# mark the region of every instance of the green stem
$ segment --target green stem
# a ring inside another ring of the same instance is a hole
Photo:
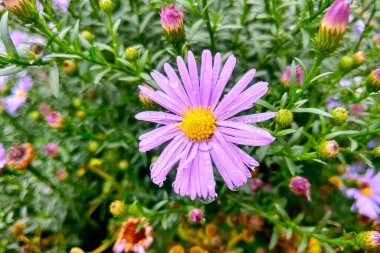
[[[290,101],[287,107],[288,108],[292,108],[294,105],[303,94],[312,84],[311,80],[315,77],[319,70],[321,64],[324,59],[324,56],[321,54],[317,52],[315,58],[314,62],[311,68],[311,69],[305,79],[304,83],[301,88],[300,92],[296,93],[296,94]]]
[[[207,28],[209,33],[211,45],[211,51],[214,52],[215,52],[216,46],[215,42],[214,33],[211,24],[209,16],[208,7],[207,8],[204,13],[206,20],[207,24]],[[203,9],[205,6],[206,8],[207,2],[207,0],[202,0]]]
[[[376,11],[376,0],[374,0],[369,6],[373,4],[374,4],[373,10],[372,10],[371,14],[366,23],[365,28],[360,37],[357,43],[354,48],[353,52],[355,52],[359,49],[361,42],[362,41],[364,37],[367,33],[369,29],[370,23],[372,19],[373,18]]]
[[[117,38],[115,33],[113,29],[113,24],[111,16],[108,12],[107,14],[106,12],[107,24],[108,31],[111,36],[112,40],[112,44],[114,51],[115,56],[118,57],[119,57],[119,46]]]

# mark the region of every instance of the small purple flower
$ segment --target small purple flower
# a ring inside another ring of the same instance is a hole
[[[0,171],[3,167],[4,169],[4,166],[6,162],[6,152],[4,148],[2,143],[0,143]]]
[[[43,6],[39,0],[37,0],[36,3],[37,9],[41,12],[45,11],[44,10],[44,7]]]
[[[67,11],[69,6],[69,0],[55,0],[53,1],[56,6],[63,11]]]
[[[299,176],[297,176],[290,179],[289,188],[294,194],[299,195],[304,195],[310,202],[311,200],[310,193],[310,189],[311,185],[307,179],[303,177]]]
[[[44,150],[46,154],[47,155],[54,158],[55,157],[57,157],[59,152],[58,145],[55,143],[48,143],[44,148]]]
[[[340,86],[344,87],[348,87],[352,85],[352,81],[351,81],[347,79],[343,79],[339,82]]]
[[[255,74],[255,70],[251,69],[233,86],[220,102],[223,91],[230,78],[236,63],[236,59],[232,54],[227,60],[223,68],[221,68],[221,53],[216,54],[213,61],[210,50],[203,50],[199,73],[193,52],[188,51],[188,67],[182,57],[178,56],[177,61],[180,78],[167,62],[164,66],[167,77],[155,70],[150,74],[162,90],[154,91],[143,86],[138,86],[143,94],[172,113],[150,111],[142,112],[136,115],[137,119],[165,125],[140,136],[139,150],[144,153],[170,141],[155,163],[151,164],[151,178],[155,184],[162,186],[169,172],[179,163],[176,178],[173,184],[174,191],[182,196],[188,195],[192,199],[198,198],[215,198],[216,194],[215,189],[216,184],[213,173],[212,161],[229,188],[233,190],[243,186],[251,176],[251,170],[258,166],[258,162],[236,145],[263,146],[276,140],[269,132],[249,124],[264,121],[276,116],[273,112],[234,117],[233,116],[245,110],[252,108],[255,102],[267,92],[269,85],[265,82],[259,82],[247,89]]]
[[[364,31],[365,29],[365,22],[362,20],[358,20],[353,26],[352,28],[354,32],[355,36],[359,38]]]
[[[8,80],[8,76],[0,76],[0,92],[4,92],[6,89],[6,85]]]
[[[4,99],[5,108],[8,113],[9,114],[13,116],[22,105],[25,104],[27,97],[27,92],[31,89],[32,85],[32,79],[30,76],[26,75],[19,79],[16,85],[12,90],[12,94]]]
[[[251,191],[254,192],[260,187],[264,185],[264,182],[259,178],[255,178],[253,179],[252,180],[250,186]]]
[[[10,36],[13,42],[16,47],[20,47],[27,39],[28,38],[28,34],[19,30],[13,30],[10,34]]]
[[[203,219],[203,213],[200,209],[196,208],[192,209],[189,213],[189,220],[193,223],[200,223]]]
[[[46,115],[45,116],[45,120],[47,124],[53,128],[58,129],[63,127],[64,119],[63,115],[62,114],[58,112],[53,111]]]
[[[343,189],[344,194],[348,197],[354,199],[354,203],[351,208],[352,212],[356,210],[361,214],[369,218],[374,220],[380,218],[380,173],[375,174],[375,169],[369,168],[365,174],[361,175],[357,174],[358,188],[353,188]]]

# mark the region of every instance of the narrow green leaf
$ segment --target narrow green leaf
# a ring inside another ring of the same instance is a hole
[[[71,31],[72,27],[73,26],[71,26],[64,28],[58,35],[58,37],[61,39],[63,39],[69,31]]]
[[[118,79],[121,81],[123,81],[132,82],[140,80],[140,77],[132,76],[127,76],[129,77],[123,77]]]
[[[272,232],[272,235],[270,240],[269,247],[270,250],[274,249],[277,243],[278,239],[278,229],[279,228],[275,227]]]
[[[302,60],[298,58],[294,57],[294,59],[302,68],[305,73],[305,77],[307,74],[308,70],[306,66]]]
[[[295,165],[288,157],[284,156],[285,161],[292,176],[296,175],[295,174]]]
[[[303,47],[305,50],[308,46],[310,41],[310,36],[309,32],[304,29],[301,29],[302,39],[303,43]]]
[[[369,167],[375,167],[371,160],[368,159],[365,155],[365,154],[360,153],[359,155],[363,160]]]
[[[50,84],[52,91],[53,95],[56,97],[58,97],[59,93],[59,73],[58,69],[57,64],[56,62],[53,62],[53,66],[50,69],[50,75],[49,73],[50,80]]]
[[[81,48],[79,40],[79,28],[80,20],[77,20],[74,27],[73,33],[71,39],[75,49],[76,49],[76,50],[81,52],[82,51]]]
[[[331,212],[326,212],[326,213],[319,222],[313,231],[313,232],[318,234],[319,233],[321,232],[323,228],[327,223],[327,222],[331,216]]]
[[[335,251],[331,246],[324,242],[321,242],[321,245],[324,246],[322,247],[326,249],[327,253],[337,253]]]
[[[114,28],[112,28],[114,33],[116,34],[118,29],[120,25],[122,20],[120,18],[114,22],[113,27]]]
[[[215,1],[216,0],[211,0],[213,1],[209,1],[206,6],[203,7],[201,14],[204,15],[206,11]]]
[[[301,242],[298,248],[297,253],[301,253],[304,252],[304,251],[308,245],[308,238],[304,235],[303,234]]]
[[[140,33],[144,32],[146,28],[146,27],[149,23],[151,19],[155,14],[154,12],[150,12],[144,16],[144,20],[142,21],[140,26],[139,29]]]
[[[324,73],[323,73],[313,78],[310,82],[311,83],[312,83],[321,78],[325,76],[327,76],[333,73],[334,72],[326,72]]]
[[[331,114],[324,111],[320,109],[314,108],[297,108],[292,110],[293,113],[311,113],[321,115],[326,117],[330,117],[331,119],[332,115]]]
[[[283,207],[278,204],[276,204],[274,205],[276,209],[284,221],[289,221],[290,219],[289,215],[287,213],[284,209]]]
[[[112,69],[110,68],[108,68],[104,70],[97,74],[94,80],[94,84],[97,85],[98,85],[100,81],[104,76],[105,75]]]
[[[256,104],[264,107],[270,110],[271,111],[277,112],[275,111],[277,111],[276,107],[275,107],[269,103],[263,100],[260,99],[256,101]]]
[[[16,58],[18,57],[18,53],[16,48],[10,36],[8,26],[8,11],[1,15],[3,16],[1,17],[0,26],[1,38],[4,44],[6,50],[8,54],[11,58]]]
[[[359,133],[359,131],[353,130],[348,130],[344,131],[338,131],[330,133],[325,136],[325,139],[331,139],[335,137],[340,136],[346,135]]]
[[[50,58],[59,58],[74,59],[80,59],[81,57],[77,55],[67,54],[59,53],[55,53],[57,54],[50,54],[45,56],[45,57]]]
[[[294,61],[293,60],[291,66],[291,70],[290,87],[289,96],[291,100],[295,95],[296,93],[296,66]]]
[[[284,129],[286,130],[282,130],[278,132],[277,132],[276,136],[278,137],[285,136],[289,134],[291,134],[298,131],[295,129]]]
[[[11,75],[19,72],[23,70],[24,69],[15,65],[11,65],[6,67],[5,67],[1,69],[0,70],[0,76],[2,76]]]

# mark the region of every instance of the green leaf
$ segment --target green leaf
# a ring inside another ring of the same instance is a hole
[[[288,98],[288,94],[286,91],[281,98],[281,105],[280,105],[282,109],[284,107]]]
[[[369,167],[375,167],[371,160],[368,159],[365,155],[365,154],[360,153],[359,155],[363,160]]]
[[[157,211],[158,210],[162,207],[167,203],[168,203],[168,200],[163,200],[159,202],[151,209]]]
[[[295,129],[284,129],[286,130],[282,130],[278,132],[275,136],[279,137],[289,135],[287,134],[291,134],[298,131]]]
[[[18,57],[18,53],[16,48],[10,36],[8,26],[8,11],[1,15],[3,16],[1,17],[0,26],[1,38],[4,44],[6,50],[8,54],[11,58],[16,58]]]
[[[334,72],[326,72],[324,73],[323,73],[313,78],[310,82],[311,83],[312,83],[321,78],[325,76],[327,76],[333,73]]]
[[[310,41],[310,35],[305,29],[301,29],[302,39],[303,43],[303,47],[305,50],[308,46]]]
[[[57,54],[50,54],[45,56],[45,57],[50,58],[59,58],[74,59],[81,59],[81,57],[77,55],[67,54],[59,53],[55,53]]]
[[[286,211],[285,211],[283,207],[278,204],[274,204],[275,207],[278,212],[284,221],[289,221],[290,219],[290,218]]]
[[[76,50],[81,52],[82,51],[80,46],[79,37],[79,26],[80,20],[77,20],[74,27],[73,33],[71,39],[75,49],[76,49]]]
[[[355,140],[351,138],[349,138],[349,139],[351,143],[351,147],[350,148],[351,152],[355,151],[356,150],[358,146],[358,142]]]
[[[144,32],[146,28],[146,27],[149,23],[151,19],[154,15],[157,15],[153,12],[151,12],[147,13],[144,17],[144,20],[142,21],[140,26],[139,29],[140,33]]]
[[[295,174],[295,165],[288,157],[284,156],[285,161],[292,176],[296,175]]]
[[[338,136],[353,134],[359,133],[359,131],[353,130],[347,130],[345,131],[338,131],[330,133],[325,136],[325,139],[331,139]]]
[[[296,66],[294,61],[292,61],[291,68],[291,73],[290,84],[290,88],[289,95],[290,99],[294,98],[294,97],[296,93]]]
[[[2,76],[11,75],[19,72],[23,70],[24,69],[15,65],[11,65],[6,67],[5,67],[1,69],[0,70],[0,76]]]
[[[140,79],[140,77],[132,76],[127,76],[129,77],[125,77],[119,78],[120,81],[124,81],[131,82],[139,81]]]
[[[113,28],[113,33],[115,33],[116,34],[118,29],[120,25],[122,20],[119,18],[119,19],[115,21],[117,22],[114,22],[113,26],[112,30]]]
[[[187,35],[188,40],[190,41],[198,31],[201,26],[203,23],[203,19],[198,20],[196,23],[194,23]]]
[[[320,242],[322,246],[322,247],[326,249],[327,253],[337,253],[335,251],[331,246],[324,242]]]
[[[295,108],[297,109],[293,109],[292,112],[297,113],[311,113],[321,115],[327,117],[331,117],[329,118],[334,117],[331,114],[324,111],[320,109],[314,108]]]
[[[308,238],[304,235],[303,234],[301,242],[298,248],[297,253],[301,253],[305,250],[308,245]]]
[[[207,4],[207,5],[204,6],[202,10],[201,14],[204,15],[206,11],[215,1],[216,0],[211,0],[213,1],[209,1]]]
[[[318,234],[319,233],[321,232],[324,227],[327,223],[327,222],[331,216],[331,212],[326,212],[326,213],[319,222],[313,231],[313,232]]]
[[[59,74],[56,62],[53,62],[53,66],[50,69],[50,75],[49,73],[50,80],[50,84],[52,91],[53,95],[56,97],[58,97],[59,93]]]
[[[104,76],[105,75],[112,69],[110,68],[108,68],[104,70],[97,74],[94,80],[94,84],[97,85],[98,85],[100,81]]]
[[[277,111],[276,107],[275,107],[269,103],[263,100],[260,99],[256,101],[256,104],[264,107],[270,110],[271,111],[277,112],[275,111]]]
[[[306,66],[301,59],[294,57],[294,59],[302,68],[305,73],[305,77],[307,74],[308,70]]]
[[[64,28],[58,35],[58,37],[61,39],[63,39],[69,31],[71,31],[72,27],[73,26],[71,26]]]
[[[278,229],[279,228],[275,227],[272,232],[271,241],[270,239],[269,248],[270,250],[274,249],[275,245],[276,246],[278,239]]]

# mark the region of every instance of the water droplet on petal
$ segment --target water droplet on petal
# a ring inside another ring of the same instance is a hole
[[[154,169],[155,163],[152,163],[150,166],[150,171],[152,171]]]

